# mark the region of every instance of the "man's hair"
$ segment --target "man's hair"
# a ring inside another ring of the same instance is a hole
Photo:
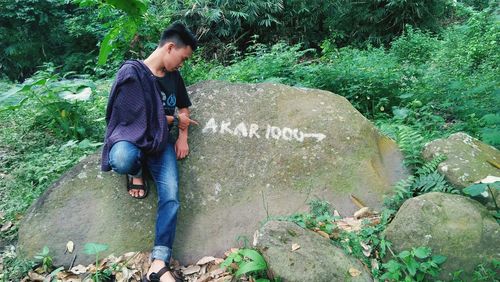
[[[182,48],[186,46],[190,46],[193,52],[197,47],[197,40],[190,30],[181,23],[179,22],[175,22],[164,30],[159,43],[159,47],[163,46],[168,42],[172,42],[178,47]]]

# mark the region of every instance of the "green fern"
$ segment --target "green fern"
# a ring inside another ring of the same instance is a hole
[[[411,191],[414,197],[415,196],[431,192],[438,192],[457,193],[455,189],[448,184],[443,175],[439,174],[438,172],[434,171],[433,173],[420,175],[414,182],[411,188]]]
[[[404,162],[405,165],[412,170],[423,165],[423,161],[421,157],[421,151],[424,144],[424,140],[422,136],[415,130],[407,126],[401,125],[398,128],[397,136],[396,140],[399,146],[405,157]]]
[[[424,175],[432,173],[436,171],[440,163],[447,159],[445,155],[438,155],[430,161],[425,163],[421,167],[417,169],[416,174],[417,175]]]
[[[447,158],[442,155],[440,155],[418,168],[416,174],[410,176],[406,179],[400,180],[394,187],[394,195],[390,198],[386,199],[384,205],[390,209],[397,210],[406,200],[416,196],[431,192],[440,192],[457,194],[458,190],[453,187],[445,180],[444,176],[437,172],[437,168],[439,164]]]
[[[394,210],[398,210],[400,206],[401,206],[403,202],[412,197],[411,187],[415,181],[415,177],[412,175],[407,178],[399,181],[395,184],[394,189],[394,194],[392,197],[388,198],[385,199],[384,204],[387,208]]]

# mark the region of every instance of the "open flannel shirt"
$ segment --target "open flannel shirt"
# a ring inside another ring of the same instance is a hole
[[[106,112],[106,116],[107,128],[102,151],[101,168],[104,171],[110,171],[109,158],[109,153],[112,146],[119,141],[128,141],[134,144],[146,154],[150,154],[160,151],[166,147],[168,140],[168,126],[161,98],[160,91],[154,75],[146,65],[141,61],[135,60],[128,60],[121,66],[111,89]]]

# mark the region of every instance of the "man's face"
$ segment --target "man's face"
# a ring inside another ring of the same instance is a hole
[[[192,48],[187,45],[183,47],[178,47],[172,43],[167,43],[165,47],[166,47],[166,53],[163,59],[163,63],[166,70],[170,72],[177,70],[181,68],[185,60],[187,60],[192,54]]]

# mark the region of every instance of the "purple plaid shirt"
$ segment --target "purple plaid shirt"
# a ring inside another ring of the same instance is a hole
[[[143,62],[136,60],[129,60],[124,63],[118,72],[110,93],[106,113],[107,128],[102,151],[101,168],[104,171],[112,170],[109,164],[109,152],[114,143],[120,141],[128,141],[134,144],[146,154],[154,153],[164,149],[168,141],[168,126],[161,99],[160,92],[155,76]]]

